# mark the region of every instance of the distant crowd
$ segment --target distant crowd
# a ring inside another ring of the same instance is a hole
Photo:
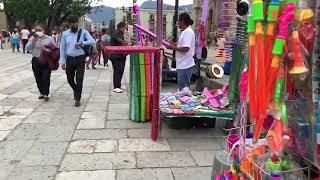
[[[25,53],[30,53],[30,52],[26,50],[26,46],[30,38],[37,35],[36,34],[35,29],[30,30],[26,27],[21,28],[17,27],[11,31],[1,30],[0,33],[0,49],[12,49],[12,52],[16,52],[20,53],[20,51],[22,46],[22,52]],[[103,63],[104,67],[109,66],[108,63],[108,58],[104,56],[102,56],[103,46],[107,44],[104,43],[110,41],[110,39],[106,39],[106,38],[110,38],[110,30],[107,28],[103,28],[99,33],[95,30],[90,31],[91,36],[95,39],[96,43],[92,50],[93,52],[92,54],[86,62],[86,69],[88,70],[91,68],[88,66],[92,65],[92,69],[96,69],[95,66],[97,64],[101,65]],[[50,35],[54,40],[56,45],[59,47],[61,42],[62,31],[58,30],[53,30]],[[103,57],[103,62],[101,62],[101,57]]]
[[[17,52],[21,52],[20,51],[21,46],[23,50],[23,53],[26,53],[26,46],[30,38],[31,37],[35,35],[35,29],[32,29],[30,32],[27,27],[23,27],[21,30],[19,27],[15,27],[12,31],[1,30],[0,33],[0,48],[3,49],[12,49],[12,52],[15,52],[17,49]],[[57,44],[59,43],[61,35],[60,37],[60,34],[62,33],[59,33],[55,30],[54,29],[51,33],[51,35],[54,39]]]

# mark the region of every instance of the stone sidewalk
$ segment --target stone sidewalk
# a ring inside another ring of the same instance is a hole
[[[38,93],[30,65],[30,55],[14,54],[8,51],[0,51],[0,180],[47,180],[51,179],[62,180],[128,180],[210,180],[214,152],[223,148],[223,133],[217,129],[205,129],[175,130],[169,129],[164,125],[162,129],[161,138],[157,143],[150,140],[150,123],[139,124],[128,121],[128,94],[113,94],[112,89],[112,68],[104,69],[100,67],[96,70],[86,71],[82,103],[81,108],[75,108],[72,93],[63,71],[59,70],[52,73],[51,98],[47,103],[38,100]],[[124,84],[128,79],[128,69],[127,67]]]

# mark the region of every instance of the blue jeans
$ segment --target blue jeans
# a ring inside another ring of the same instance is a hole
[[[191,67],[187,69],[177,69],[177,78],[179,90],[181,90],[186,87],[190,87],[190,81],[192,74],[193,71],[193,67]]]

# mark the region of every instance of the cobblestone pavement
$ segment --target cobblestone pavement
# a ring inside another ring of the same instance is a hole
[[[128,94],[115,94],[111,91],[112,81],[112,68],[104,69],[100,67],[96,70],[86,71],[82,103],[81,108],[75,108],[72,93],[63,71],[59,70],[52,73],[51,84],[51,100],[46,103],[37,99],[38,94],[30,63],[31,55],[14,54],[8,51],[0,51],[0,180],[45,180],[49,179],[64,180],[182,180],[209,180],[211,175],[214,152],[222,148],[222,132],[217,129],[172,130],[164,126],[162,130],[161,140],[154,142],[150,140],[150,123],[139,124],[128,121]],[[125,80],[128,80],[128,71],[126,70]]]

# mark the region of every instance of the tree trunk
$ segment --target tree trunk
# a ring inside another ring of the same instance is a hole
[[[47,28],[48,32],[50,32],[54,29],[56,22],[56,20],[58,12],[57,12],[59,7],[60,1],[61,0],[56,0],[51,4],[50,8],[52,9],[50,10],[51,12],[48,19]]]
[[[16,23],[16,19],[9,13],[5,7],[6,7],[6,2],[3,2],[4,6],[4,11],[6,15],[7,20],[9,28],[8,30],[10,31],[11,30],[15,27]]]

